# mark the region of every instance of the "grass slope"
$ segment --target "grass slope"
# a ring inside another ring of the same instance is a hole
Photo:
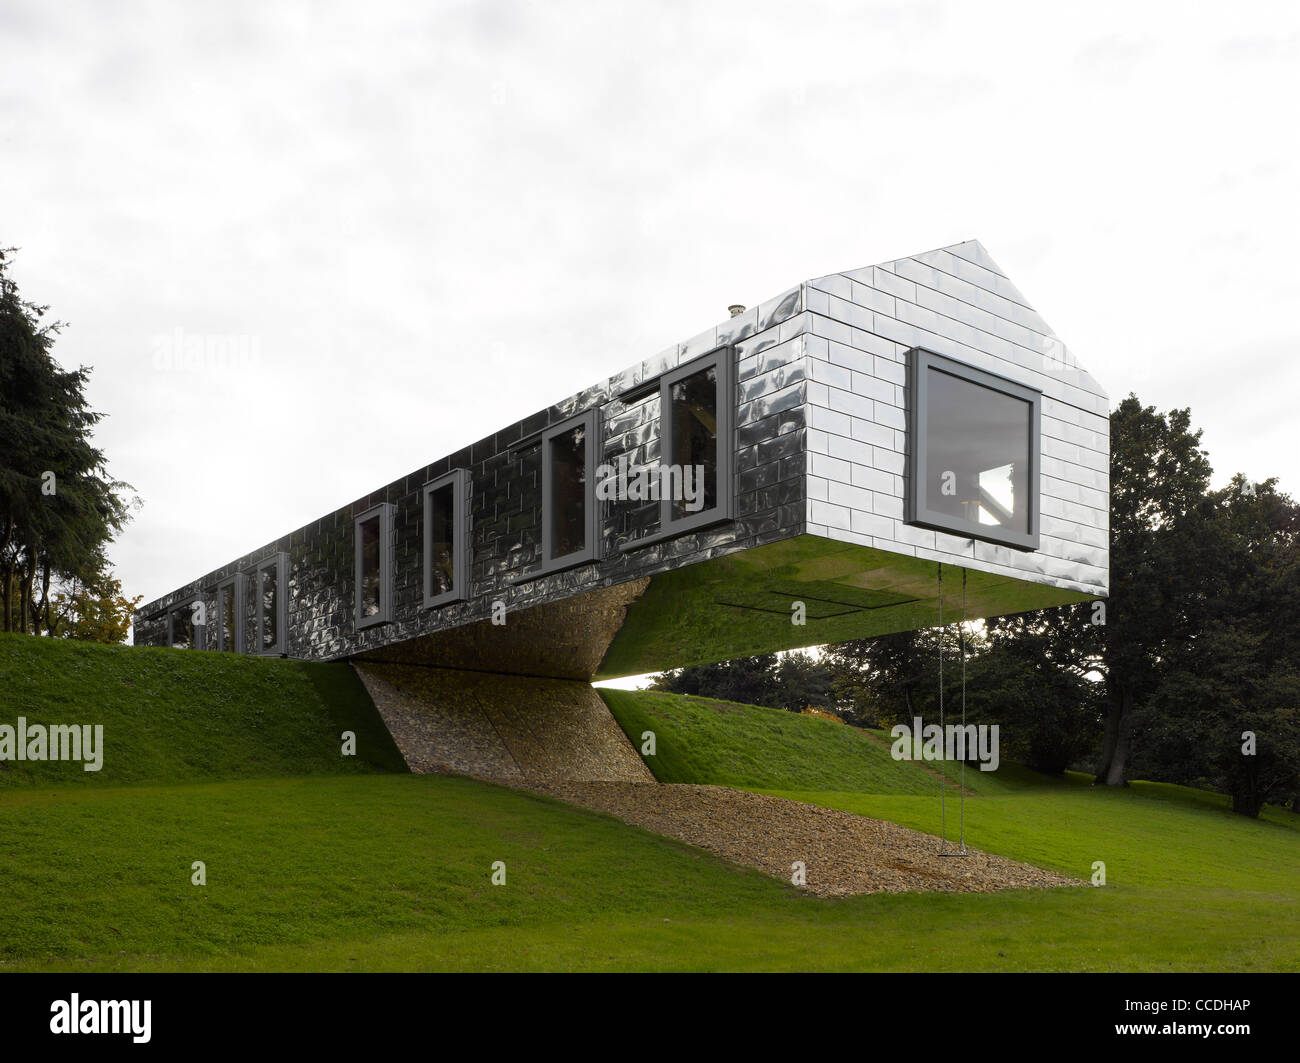
[[[0,922],[0,970],[460,970],[1300,970],[1300,832],[1270,823],[1248,823],[1190,793],[1116,793],[1071,784],[967,801],[968,833],[986,847],[1086,876],[1094,858],[1108,861],[1108,887],[976,895],[908,894],[818,900],[783,883],[585,810],[454,776],[373,776],[0,793],[0,882],[4,883],[5,919]],[[873,795],[865,810],[932,826],[934,798]],[[190,885],[192,861],[207,862],[207,886]],[[506,862],[506,885],[490,885],[491,864]],[[837,791],[826,801],[855,806],[857,796]]]
[[[21,715],[30,724],[103,724],[104,760],[100,772],[86,772],[80,762],[0,761],[0,789],[34,785],[80,786],[140,782],[407,770],[360,682],[347,666],[167,649],[102,645],[0,633],[0,723],[15,727]],[[341,756],[341,735],[347,729],[357,735],[357,755]]]
[[[706,783],[744,788],[839,790],[878,793],[937,794],[938,779],[913,764],[892,760],[887,742],[842,724],[780,710],[680,695],[602,688],[598,691],[636,748],[641,749],[643,732],[650,730],[656,734],[656,755],[644,759],[660,782]]]
[[[967,771],[980,793],[964,802],[970,844],[1087,879],[1098,859],[1106,863],[1107,887],[971,895],[907,894],[819,900],[786,884],[589,811],[463,778],[374,772],[401,764],[348,669],[163,650],[91,647],[15,637],[0,640],[1,717],[105,723],[108,759],[99,775],[52,764],[20,781],[14,770],[0,774],[0,970],[1095,970],[1300,971],[1300,817],[1272,809],[1257,823],[1230,814],[1220,796],[1147,783],[1120,792],[1088,786],[1081,776],[1054,781],[1008,765],[993,776]],[[937,780],[914,765],[893,763],[885,746],[840,725],[751,707],[603,691],[629,734],[657,730],[660,777],[741,785],[939,831]],[[339,758],[337,734],[356,729],[363,757]],[[316,777],[197,780],[279,772]],[[493,861],[507,864],[506,885],[489,884]],[[190,883],[196,860],[206,863],[207,885]],[[957,805],[949,796],[947,827],[955,834]],[[147,778],[187,779],[183,784],[141,784]]]

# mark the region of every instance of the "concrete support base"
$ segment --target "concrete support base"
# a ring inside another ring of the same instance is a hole
[[[654,779],[594,688],[587,681],[536,677],[368,661],[352,663],[413,773],[454,772],[497,781],[523,783],[560,780],[650,782]]]

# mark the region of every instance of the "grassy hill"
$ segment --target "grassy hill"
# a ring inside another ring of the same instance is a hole
[[[0,723],[15,727],[20,716],[30,724],[103,725],[103,768],[89,773],[78,761],[0,761],[0,789],[36,785],[78,786],[126,783],[407,770],[362,685],[348,666],[143,647],[112,646],[0,633]],[[357,755],[341,756],[341,733],[349,729],[357,735]]]
[[[970,844],[1087,879],[1096,860],[1107,863],[1106,888],[814,898],[782,882],[582,808],[464,778],[403,774],[362,691],[346,668],[153,649],[88,647],[15,636],[0,638],[0,724],[21,714],[63,722],[105,722],[108,753],[103,772],[1,773],[0,795],[0,970],[695,970],[1300,971],[1300,817],[1272,809],[1260,823],[1233,816],[1220,796],[1151,783],[1115,791],[1004,766],[995,776],[967,772],[980,791],[964,803]],[[743,785],[938,832],[937,778],[915,765],[894,763],[880,741],[833,723],[744,706],[603,691],[628,732],[657,731],[660,776]],[[339,758],[337,734],[357,730],[362,757]],[[506,863],[506,885],[490,884],[492,863]],[[193,861],[206,864],[207,885],[191,884]],[[955,803],[948,800],[948,829],[955,835]]]
[[[864,731],[832,721],[774,709],[693,696],[602,688],[598,691],[636,748],[640,749],[645,730],[656,734],[656,755],[644,758],[659,782],[702,783],[765,790],[788,789],[936,795],[939,787],[939,775],[912,762],[893,760],[887,733]],[[993,774],[967,769],[966,788],[997,791],[1005,788]]]

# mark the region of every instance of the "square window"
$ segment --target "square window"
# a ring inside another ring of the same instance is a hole
[[[433,607],[464,599],[467,595],[468,565],[468,533],[465,520],[467,509],[469,478],[466,470],[458,469],[427,484],[424,489],[424,607]]]
[[[907,523],[1026,550],[1038,549],[1040,391],[925,350],[917,348],[910,353],[910,395],[909,480]]]
[[[567,567],[597,558],[598,507],[593,493],[597,459],[600,449],[598,411],[594,409],[544,431],[541,442],[543,504],[542,535],[542,571]]]
[[[355,553],[355,599],[356,627],[358,630],[391,620],[392,556],[392,505],[380,504],[357,516],[354,521]]]
[[[732,518],[733,480],[734,350],[723,348],[692,361],[663,376],[660,382],[661,446],[660,512],[661,532],[678,533]]]

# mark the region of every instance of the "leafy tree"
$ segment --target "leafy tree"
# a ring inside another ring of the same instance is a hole
[[[62,370],[50,353],[61,324],[41,322],[48,309],[23,299],[9,273],[12,249],[0,251],[0,617],[4,629],[36,633],[50,628],[51,587],[59,578],[93,583],[101,579],[105,565],[103,550],[128,519],[127,485],[114,480],[107,473],[106,457],[91,443],[91,434],[103,415],[90,409],[84,393],[89,369]]]
[[[1096,751],[1103,692],[1090,663],[1079,664],[1073,651],[1074,632],[1088,621],[1078,615],[1079,606],[1017,615],[988,621],[988,647],[968,665],[969,721],[999,725],[1002,754],[1047,774],[1060,774]]]
[[[1111,580],[1104,625],[1094,632],[1100,637],[1099,671],[1105,681],[1106,705],[1101,753],[1096,772],[1098,784],[1124,785],[1133,735],[1134,712],[1158,687],[1170,652],[1186,638],[1195,621],[1188,577],[1196,554],[1197,507],[1207,491],[1212,467],[1200,445],[1201,431],[1191,429],[1190,410],[1176,409],[1162,415],[1130,394],[1111,415]],[[1091,651],[1094,633],[1089,625],[1078,628],[1078,660]]]
[[[136,608],[143,599],[142,594],[130,599],[123,595],[120,581],[112,577],[106,577],[94,586],[74,583],[65,590],[56,593],[47,613],[49,633],[54,636],[102,643],[115,644],[125,642]]]
[[[775,705],[788,711],[801,712],[807,707],[828,708],[831,703],[831,690],[830,673],[825,663],[812,654],[801,651],[793,651],[782,654],[775,671]]]
[[[826,647],[824,653],[830,672],[833,689],[848,703],[844,708],[845,713],[877,726],[910,721],[915,717],[938,717],[938,685],[939,635],[937,628],[884,635],[873,639],[854,640]],[[957,646],[950,633],[944,652],[950,655]]]
[[[649,687],[653,690],[709,697],[741,703],[770,706],[775,704],[777,693],[777,654],[767,654],[712,664],[695,665],[663,673],[654,677]]]
[[[825,665],[811,654],[797,651],[778,655],[774,653],[713,664],[691,666],[663,673],[653,678],[649,689],[779,708],[799,712],[809,705],[824,707],[830,702],[830,674]]]
[[[1203,504],[1196,564],[1188,578],[1194,589],[1193,627],[1184,641],[1170,648],[1161,683],[1138,715],[1138,726],[1145,732],[1139,762],[1151,777],[1195,785],[1207,785],[1232,795],[1234,811],[1256,818],[1265,802],[1295,796],[1300,784],[1300,507],[1277,491],[1274,479],[1256,486],[1238,475],[1227,488],[1209,495]]]

